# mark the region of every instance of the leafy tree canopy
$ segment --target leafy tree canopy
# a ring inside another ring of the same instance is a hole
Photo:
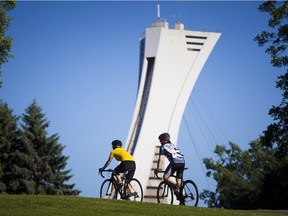
[[[288,44],[288,1],[266,1],[259,6],[259,11],[267,13],[271,16],[267,24],[271,31],[264,31],[255,37],[255,41],[262,47],[266,47],[266,53],[270,54],[271,58],[271,64],[280,69],[284,69],[284,73],[278,77],[276,85],[282,92],[282,100],[278,106],[274,106],[269,110],[269,114],[273,119],[273,123],[269,125],[258,140],[251,142],[249,151],[242,151],[237,145],[230,143],[231,150],[223,146],[217,146],[215,152],[219,158],[218,162],[211,159],[204,159],[204,163],[209,171],[207,175],[212,176],[217,182],[216,192],[204,191],[201,195],[202,197],[210,207],[218,207],[244,209],[258,208],[273,209],[288,209],[288,171],[288,91],[288,72],[287,68],[288,62],[287,50]]]
[[[276,88],[279,88],[282,92],[282,100],[279,106],[273,106],[269,111],[269,115],[272,117],[274,122],[267,127],[267,130],[265,130],[261,139],[263,145],[270,147],[275,147],[276,155],[279,161],[288,160],[288,114],[288,72],[287,68],[288,64],[288,57],[287,53],[288,49],[288,1],[286,0],[284,1],[269,1],[265,2],[259,6],[259,11],[262,12],[269,13],[270,17],[268,24],[270,31],[264,31],[260,34],[255,37],[255,41],[262,47],[266,46],[266,53],[270,54],[271,58],[271,64],[275,67],[284,68],[284,73],[278,77],[276,84]]]
[[[14,9],[16,5],[16,1],[14,0],[9,0],[5,1],[1,0],[0,3],[0,70],[2,66],[2,65],[8,61],[8,59],[12,57],[11,51],[12,45],[12,38],[4,33],[6,32],[6,31],[10,25],[12,18],[7,15],[7,14],[10,10]],[[2,84],[2,83],[1,79],[0,82],[0,88]],[[1,70],[0,72],[0,77],[1,75]]]
[[[201,197],[209,207],[213,207],[235,209],[258,209],[262,204],[258,202],[261,191],[263,177],[264,175],[263,170],[271,170],[275,164],[274,158],[270,151],[267,149],[261,147],[259,140],[257,140],[250,143],[250,150],[243,151],[235,144],[229,142],[230,148],[228,150],[226,146],[216,146],[214,153],[217,155],[218,160],[215,161],[211,158],[205,158],[203,161],[208,171],[207,174],[208,177],[213,176],[217,184],[216,192],[212,192],[205,190],[201,195]]]

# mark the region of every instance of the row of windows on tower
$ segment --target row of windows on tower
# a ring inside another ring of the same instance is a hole
[[[186,35],[186,38],[192,39],[205,40],[208,38],[203,36],[202,36]],[[186,44],[191,45],[202,46],[205,44],[202,42],[195,42],[187,41]],[[198,52],[202,49],[198,48],[187,48],[188,51],[194,51]]]

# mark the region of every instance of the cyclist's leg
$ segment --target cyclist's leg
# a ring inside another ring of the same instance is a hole
[[[136,167],[135,161],[127,161],[125,164],[125,168],[127,172],[126,176],[127,186],[128,192],[127,190],[127,194],[129,197],[131,190],[132,192],[132,189],[130,183],[132,179],[133,178],[135,173]]]
[[[181,163],[173,163],[172,166],[172,171],[170,172],[175,173],[176,171],[176,180],[175,184],[173,188],[174,193],[179,201],[180,196],[179,196],[180,194],[182,181],[184,168],[185,166],[185,164]]]
[[[176,174],[176,181],[177,185],[175,190],[175,194],[177,197],[177,199],[181,199],[181,198],[183,194],[181,193],[182,189],[181,185],[182,185],[184,169],[185,167],[185,163],[178,163],[173,166],[175,166]]]
[[[172,177],[171,179],[171,177],[175,171],[173,169],[173,165],[171,162],[166,168],[164,172],[163,179],[166,182],[174,188],[175,188],[176,184],[176,183]]]
[[[182,185],[183,175],[185,167],[185,163],[177,163],[179,164],[174,164],[174,165],[176,172],[176,179],[177,187],[180,187]]]
[[[121,186],[122,182],[121,175],[119,174],[125,172],[125,164],[126,163],[122,162],[117,166],[116,166],[114,170],[118,185],[119,186]]]

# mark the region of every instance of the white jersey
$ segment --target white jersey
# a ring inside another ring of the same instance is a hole
[[[185,163],[184,156],[182,152],[178,149],[176,145],[172,143],[166,143],[160,147],[160,151],[159,154],[161,155],[165,155],[171,164],[172,163]]]

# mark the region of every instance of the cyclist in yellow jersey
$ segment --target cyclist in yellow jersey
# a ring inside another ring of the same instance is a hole
[[[122,185],[120,173],[124,173],[127,171],[126,179],[129,187],[129,183],[132,179],[134,175],[136,168],[136,164],[134,159],[132,155],[129,153],[123,148],[121,148],[123,143],[119,140],[115,140],[111,143],[113,149],[110,154],[108,159],[105,164],[102,168],[99,168],[99,172],[101,172],[107,167],[108,167],[114,157],[115,157],[116,160],[122,162],[114,169],[118,184],[119,189]]]

